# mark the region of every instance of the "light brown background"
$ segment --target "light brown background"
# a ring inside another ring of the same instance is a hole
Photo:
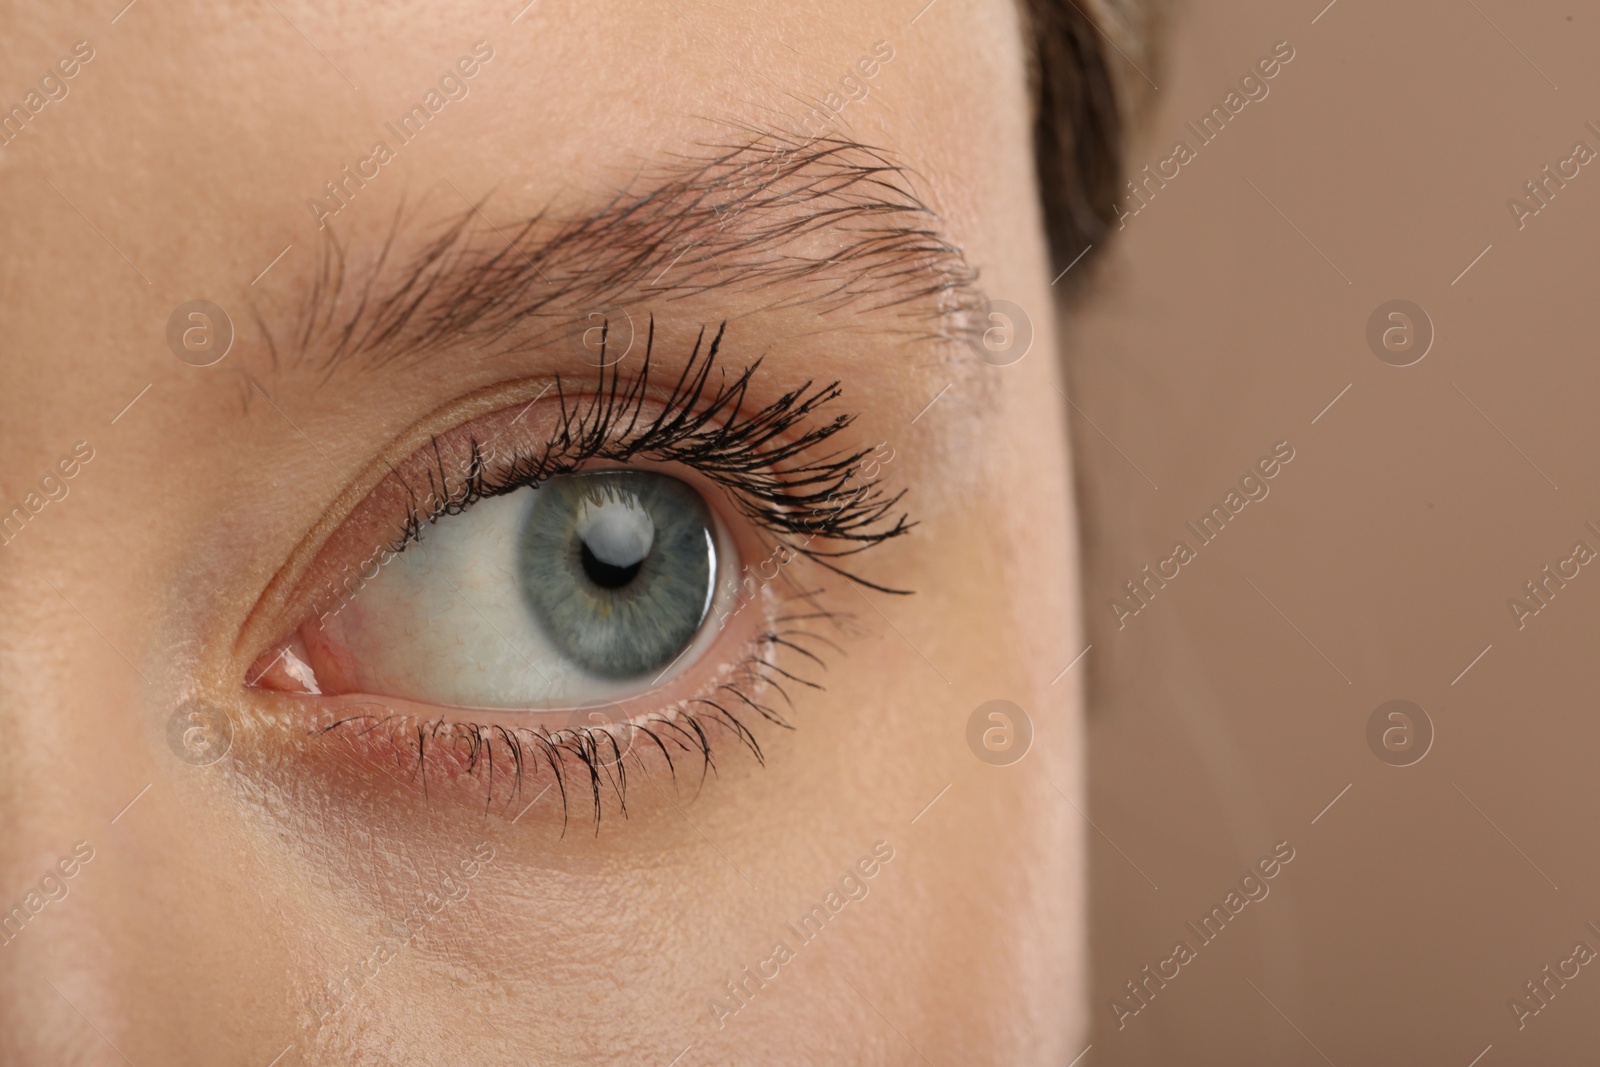
[[[1594,321],[1600,161],[1587,167],[1520,233],[1505,202],[1582,140],[1600,150],[1585,120],[1600,122],[1600,18],[1590,6],[1481,0],[1339,0],[1316,19],[1325,2],[1241,0],[1180,11],[1145,138],[1130,154],[1133,169],[1156,161],[1261,56],[1288,39],[1297,58],[1125,228],[1082,309],[1070,363],[1086,532],[1091,704],[1093,923],[1094,1043],[1083,1064],[1438,1064],[1491,1066],[1590,1062],[1600,1047],[1600,961],[1587,967],[1520,1033],[1506,1001],[1583,938],[1600,951],[1600,847],[1593,830],[1600,805],[1599,565],[1590,565],[1519,633],[1506,603],[1545,565],[1558,562],[1600,517]],[[1286,438],[1298,455],[1232,525],[1120,632],[1105,602],[1154,561],[1275,442]],[[1108,1000],[1172,946],[1280,838],[1298,850],[1264,902],[1252,905],[1119,1033]],[[1392,297],[1417,301],[1431,316],[1437,336],[1425,360],[1401,370],[1378,361],[1364,340],[1368,314]],[[1409,769],[1385,765],[1366,746],[1367,717],[1391,698],[1416,700],[1435,724],[1433,751]]]

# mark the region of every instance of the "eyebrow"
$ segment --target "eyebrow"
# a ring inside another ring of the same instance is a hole
[[[282,357],[315,364],[328,376],[340,365],[413,359],[463,343],[530,348],[593,324],[585,316],[645,297],[673,301],[722,289],[763,295],[759,310],[802,307],[822,316],[850,310],[888,313],[917,337],[970,337],[986,304],[974,271],[933,210],[912,190],[909,172],[877,149],[835,136],[802,142],[766,131],[741,143],[701,146],[700,151],[643,169],[627,187],[591,213],[560,220],[543,211],[503,225],[490,220],[481,201],[449,219],[407,257],[400,252],[415,218],[401,206],[377,254],[359,270],[330,226],[309,285],[281,339],[258,306],[256,316],[276,367]]]

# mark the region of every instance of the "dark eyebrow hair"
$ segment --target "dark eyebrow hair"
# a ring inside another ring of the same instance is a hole
[[[643,297],[671,301],[720,289],[771,294],[763,309],[803,306],[822,315],[850,309],[890,312],[919,336],[964,336],[985,304],[974,269],[941,229],[939,217],[912,190],[909,172],[875,148],[834,136],[802,142],[764,131],[741,143],[708,146],[639,172],[634,181],[589,214],[559,220],[545,210],[503,225],[490,221],[482,201],[451,217],[411,255],[401,257],[402,234],[416,219],[401,207],[380,249],[358,270],[334,230],[328,228],[313,279],[281,340],[258,307],[256,316],[273,357],[317,365],[326,375],[345,362],[413,359],[462,342],[518,349],[593,325],[585,315]]]

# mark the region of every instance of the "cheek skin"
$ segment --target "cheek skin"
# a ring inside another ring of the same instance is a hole
[[[964,958],[977,973],[1005,974],[1004,991],[990,1006],[996,1019],[1029,1019],[1021,1027],[1037,1044],[1016,1050],[1016,1062],[1067,1062],[1082,1049],[1088,1016],[1062,1007],[1083,1004],[1083,917],[1086,907],[1083,822],[1067,801],[1083,806],[1080,668],[1050,683],[1084,646],[1079,624],[1077,558],[1064,424],[1056,391],[1053,360],[1030,358],[1007,371],[983,450],[986,485],[958,505],[964,537],[931,563],[928,573],[954,578],[950,606],[937,609],[946,661],[959,665],[944,698],[943,733],[961,746],[941,830],[962,843],[939,860],[967,873],[939,886],[952,900],[983,894],[968,910],[968,936],[944,948],[943,960]],[[1027,756],[1011,766],[991,767],[976,760],[964,745],[968,717],[979,705],[996,698],[1012,701],[1029,717],[1035,735]],[[986,1035],[1002,1045],[1016,1034]],[[973,1039],[970,1029],[948,1040]],[[958,864],[957,850],[970,858]]]

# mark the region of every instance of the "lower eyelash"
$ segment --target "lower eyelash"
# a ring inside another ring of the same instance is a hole
[[[316,731],[324,737],[346,729],[363,736],[386,729],[395,747],[411,752],[413,778],[419,776],[426,796],[430,760],[450,759],[465,777],[483,776],[486,811],[494,805],[497,785],[495,766],[497,747],[509,784],[502,811],[509,812],[541,769],[550,775],[550,782],[533,800],[555,787],[562,806],[563,837],[580,784],[589,788],[595,831],[598,835],[607,795],[613,796],[618,813],[627,818],[628,758],[642,742],[663,756],[676,789],[679,757],[700,758],[700,780],[717,770],[710,737],[717,731],[730,732],[764,766],[762,747],[743,717],[753,711],[765,721],[786,730],[795,728],[781,711],[757,700],[745,686],[748,681],[777,692],[790,712],[795,708],[786,683],[822,692],[823,685],[774,663],[777,650],[785,647],[825,672],[826,662],[805,642],[815,642],[842,653],[842,646],[809,628],[812,622],[828,622],[843,629],[847,617],[812,605],[813,611],[773,618],[773,627],[757,638],[757,647],[728,681],[719,684],[711,695],[688,700],[674,713],[614,726],[536,727],[470,723],[440,719],[421,722],[404,715],[353,715],[338,720]],[[796,597],[808,602],[818,594],[814,591]],[[634,757],[639,769],[645,770],[642,757]]]

